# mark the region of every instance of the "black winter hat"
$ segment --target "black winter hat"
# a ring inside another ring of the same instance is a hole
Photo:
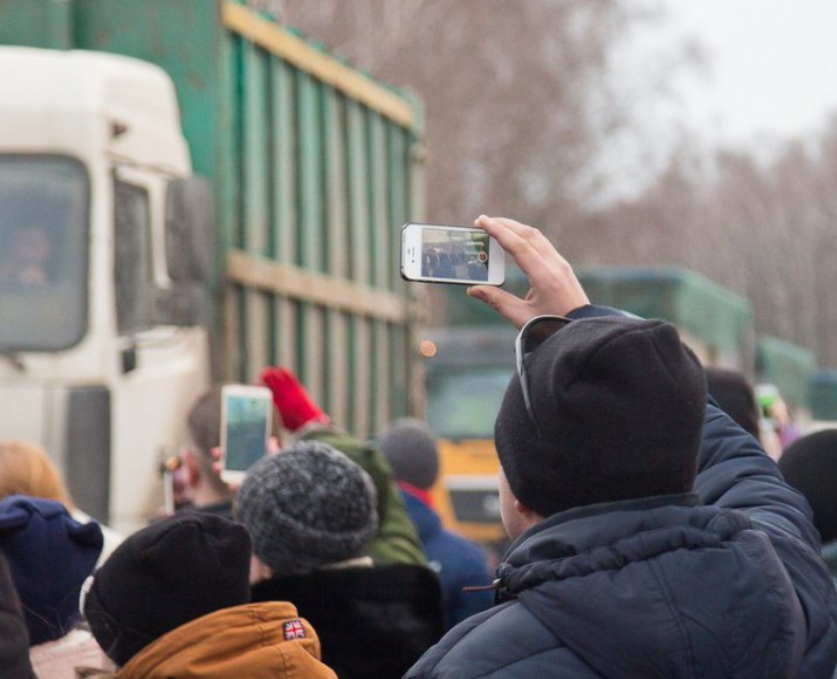
[[[392,423],[379,437],[379,446],[391,465],[396,479],[410,484],[422,490],[427,490],[433,486],[437,478],[439,470],[439,457],[435,438],[431,429],[425,422],[412,418],[401,418]]]
[[[837,429],[826,429],[805,436],[795,441],[785,450],[778,463],[780,470],[788,483],[802,493],[812,507],[814,524],[824,543],[837,540],[837,493],[835,493],[835,481],[837,481]]]
[[[263,459],[250,470],[237,496],[235,515],[250,531],[253,537],[254,552],[278,577],[308,573],[326,565],[365,555],[378,526],[376,506],[377,497],[374,484],[369,474],[343,454],[325,443],[313,441],[301,441],[275,455]]]
[[[84,600],[84,614],[99,645],[117,665],[123,666],[144,647],[170,631],[188,622],[221,609],[249,603],[249,572],[251,553],[251,540],[246,528],[222,517],[198,512],[189,512],[170,517],[147,527],[128,537],[96,572]]]
[[[508,387],[495,424],[496,447],[505,474],[516,498],[543,517],[588,504],[691,491],[696,474],[698,453],[706,405],[706,385],[702,366],[694,354],[682,343],[674,326],[664,321],[612,316],[573,321],[550,337],[525,359],[532,408],[541,433],[540,437],[526,409],[519,376],[515,375]]]

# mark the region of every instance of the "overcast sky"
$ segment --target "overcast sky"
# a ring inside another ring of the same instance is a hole
[[[742,142],[762,134],[788,136],[811,131],[823,124],[829,111],[837,111],[837,2],[831,0],[662,0],[670,13],[666,30],[691,34],[700,39],[708,55],[707,67],[700,77],[688,77],[682,90],[684,108],[710,136],[718,136],[720,141]]]

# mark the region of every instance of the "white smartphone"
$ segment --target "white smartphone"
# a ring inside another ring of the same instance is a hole
[[[222,480],[228,483],[241,483],[250,467],[267,454],[272,410],[272,393],[268,388],[244,385],[225,385],[222,390],[221,453],[222,468],[221,473]]]
[[[413,281],[464,284],[470,285],[479,284],[502,285],[505,278],[505,254],[501,246],[482,229],[469,227],[414,223],[409,223],[402,226],[401,274],[404,279]]]

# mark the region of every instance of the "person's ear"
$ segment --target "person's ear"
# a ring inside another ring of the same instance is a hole
[[[528,526],[534,525],[542,521],[545,518],[535,511],[526,506],[519,500],[515,498],[514,505],[514,509],[522,518],[524,523]]]
[[[269,579],[272,577],[272,570],[254,554],[251,556],[250,571],[250,584],[253,585],[261,581]]]
[[[199,483],[201,476],[201,470],[195,452],[189,449],[184,449],[181,454],[181,458],[183,461],[183,467],[185,472],[184,479],[187,487],[194,487]]]

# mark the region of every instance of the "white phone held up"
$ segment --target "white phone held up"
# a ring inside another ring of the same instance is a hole
[[[227,483],[241,483],[250,467],[267,454],[272,410],[272,392],[264,387],[241,385],[225,385],[222,389],[221,458],[222,465],[221,479]]]
[[[415,223],[407,223],[402,228],[401,259],[401,274],[403,279],[413,281],[473,285],[482,284],[502,286],[505,278],[505,254],[501,246],[482,229],[469,227]]]

